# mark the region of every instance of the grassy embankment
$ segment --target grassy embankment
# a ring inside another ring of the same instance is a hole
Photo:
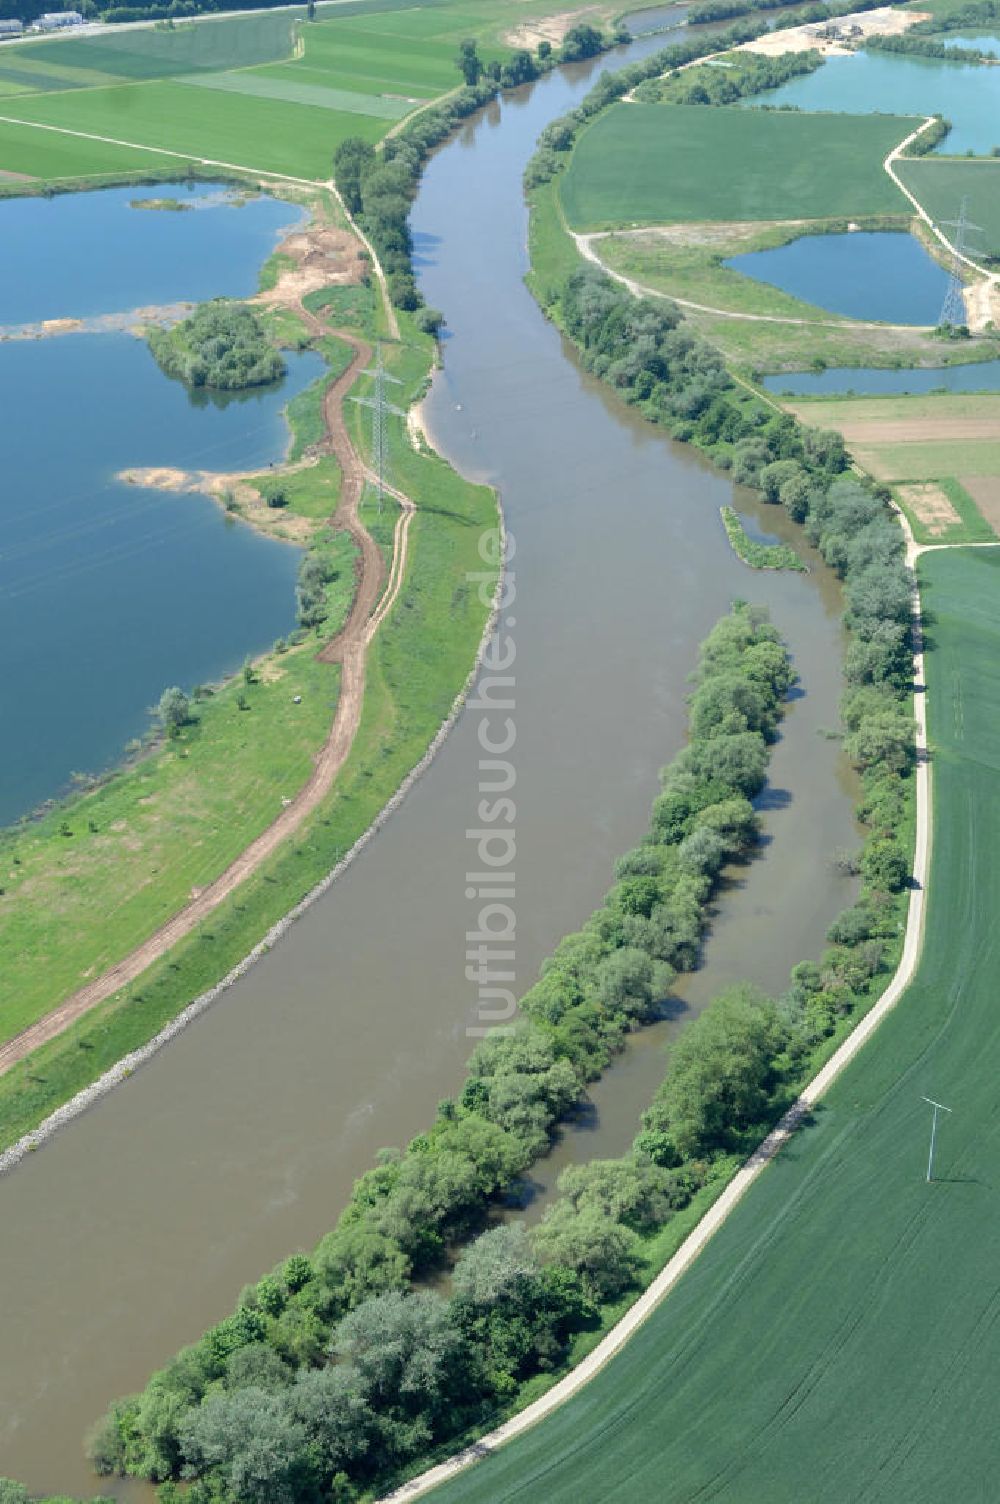
[[[928,701],[935,781],[935,853],[923,959],[913,985],[870,1045],[843,1074],[808,1128],[754,1186],[683,1281],[610,1366],[553,1417],[436,1495],[445,1504],[499,1503],[541,1486],[553,1504],[588,1496],[644,1502],[661,1499],[666,1478],[673,1496],[782,1502],[802,1497],[803,1479],[817,1504],[870,1495],[888,1502],[981,1497],[1000,1460],[991,1413],[995,1292],[990,1263],[1000,1212],[990,1190],[1000,1128],[994,1083],[1000,1052],[1000,1018],[995,1007],[996,929],[1000,877],[991,855],[1000,837],[1000,614],[1000,555],[992,550],[928,554],[919,563],[921,585],[930,618]],[[930,1113],[922,1094],[954,1106],[940,1133],[934,1185],[925,1184]]]

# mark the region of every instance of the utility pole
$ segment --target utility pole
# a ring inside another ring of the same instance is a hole
[[[372,465],[377,477],[378,512],[381,516],[387,464],[385,417],[389,413],[405,418],[405,413],[399,408],[388,402],[385,395],[385,383],[389,381],[401,386],[401,381],[385,371],[382,359],[381,344],[376,346],[376,360],[374,370],[369,369],[364,373],[374,378],[375,385],[372,397],[354,397],[354,401],[373,410]]]
[[[968,197],[963,195],[958,220],[941,222],[956,230],[949,276],[949,281],[939,320],[941,326],[957,327],[967,322],[963,291],[962,267],[967,248],[967,230],[981,231],[982,227],[972,224],[967,217]]]
[[[933,1107],[933,1112],[929,1156],[926,1178],[927,1184],[933,1180],[933,1166],[938,1118],[939,1111],[951,1113],[951,1109],[929,1098],[921,1097],[926,1102]]]

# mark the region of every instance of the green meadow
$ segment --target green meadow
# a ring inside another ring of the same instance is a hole
[[[863,1498],[886,1504],[936,1504],[943,1499],[986,1499],[1000,1464],[1000,1434],[994,1424],[997,1298],[995,1249],[1000,1238],[1000,1202],[994,1192],[1000,1141],[1000,1012],[996,1005],[1000,871],[994,856],[1000,837],[1000,550],[952,550],[924,555],[919,567],[929,626],[928,688],[935,805],[934,856],[924,956],[913,984],[869,1044],[829,1093],[810,1124],[756,1183],[683,1280],[618,1356],[572,1401],[513,1443],[430,1496],[438,1504],[491,1504],[545,1497],[547,1503],[657,1504],[710,1499],[726,1504],[836,1504]],[[926,1095],[953,1107],[940,1132],[934,1183],[925,1182],[930,1124]]]
[[[914,122],[901,117],[821,115],[696,106],[624,103],[604,112],[580,137],[559,189],[569,226],[578,232],[632,224],[707,221],[752,221],[855,217],[904,211],[907,201],[882,170],[883,157],[914,128]]]

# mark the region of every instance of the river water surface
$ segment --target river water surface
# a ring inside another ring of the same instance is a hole
[[[676,1007],[697,1007],[721,985],[743,975],[776,989],[799,958],[815,953],[848,891],[831,866],[832,850],[855,843],[851,791],[837,743],[820,733],[836,723],[841,641],[838,592],[827,572],[766,576],[749,573],[728,548],[718,512],[734,495],[727,478],[643,423],[585,374],[521,285],[527,259],[520,173],[542,126],[579,100],[599,70],[661,44],[657,38],[591,65],[560,72],[486,110],[432,159],[413,216],[425,296],[448,316],[444,366],[428,403],[428,422],[441,447],[462,468],[499,485],[516,548],[508,629],[516,644],[517,974],[523,988],[548,950],[602,899],[615,859],[644,833],[660,767],[683,744],[688,680],[698,642],[737,595],[769,603],[801,672],[763,799],[765,851],[724,893],[702,971],[686,982]],[[466,937],[479,907],[465,897],[478,795],[478,713],[468,709],[425,776],[347,874],[249,974],[164,1052],[0,1183],[0,1469],[43,1491],[92,1489],[79,1438],[112,1396],[134,1389],[179,1346],[230,1309],[241,1285],[298,1246],[309,1247],[334,1222],[354,1179],[381,1145],[401,1142],[430,1121],[437,1100],[457,1088],[474,1039],[475,995],[465,976]],[[599,1087],[581,1129],[566,1136],[553,1160],[623,1151],[662,1072],[663,1025],[641,1036]],[[770,532],[785,532],[783,521],[741,493],[734,500]]]

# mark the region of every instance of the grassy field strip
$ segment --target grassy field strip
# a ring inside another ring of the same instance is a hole
[[[858,1055],[888,1013],[893,1009],[914,976],[922,947],[931,840],[930,765],[928,754],[924,657],[919,593],[914,597],[914,709],[917,762],[915,773],[916,811],[916,843],[905,939],[899,966],[878,1002],[869,1011],[734,1178],[656,1278],[625,1315],[584,1360],[538,1400],[463,1451],[385,1495],[380,1504],[400,1504],[422,1496],[537,1424],[582,1389],[622,1348],[671,1291],[764,1170],[776,1158],[847,1065]],[[907,537],[907,559],[912,565],[919,552],[904,516],[900,515]]]
[[[0,165],[5,171],[14,168],[15,174],[58,181],[81,176],[111,175],[148,165],[151,156],[186,162],[192,160],[181,154],[95,136],[91,134],[19,121],[5,115],[0,117]],[[74,164],[74,158],[78,159],[78,172],[65,171]],[[10,158],[12,148],[16,159],[16,169]]]
[[[195,156],[161,147],[156,147],[35,121],[31,121],[0,115],[0,124],[50,132],[59,135],[130,150],[136,152],[162,156],[184,161],[194,161],[205,166],[224,168],[240,172],[252,172],[255,176],[273,178],[315,188],[318,184],[315,180],[303,178],[229,162]],[[3,151],[3,139],[0,135],[0,156]]]
[[[991,512],[1000,493],[1000,394],[940,394],[920,396],[874,397],[786,400],[785,405],[803,423],[839,430],[861,465],[878,479],[889,482],[976,482],[984,508]],[[991,492],[989,482],[991,477],[997,478]]]
[[[271,77],[251,72],[231,73],[230,72],[184,75],[177,79],[177,83],[213,90],[246,95],[391,120],[401,119],[410,113],[412,106],[408,101],[332,88],[321,85]]]
[[[332,150],[340,139],[354,134],[375,142],[385,131],[383,119],[280,101],[194,88],[171,80],[145,85],[44,94],[18,100],[16,121],[23,124],[40,123],[83,134],[169,151],[197,160],[226,161],[245,171],[264,171],[314,182],[329,174]]]

